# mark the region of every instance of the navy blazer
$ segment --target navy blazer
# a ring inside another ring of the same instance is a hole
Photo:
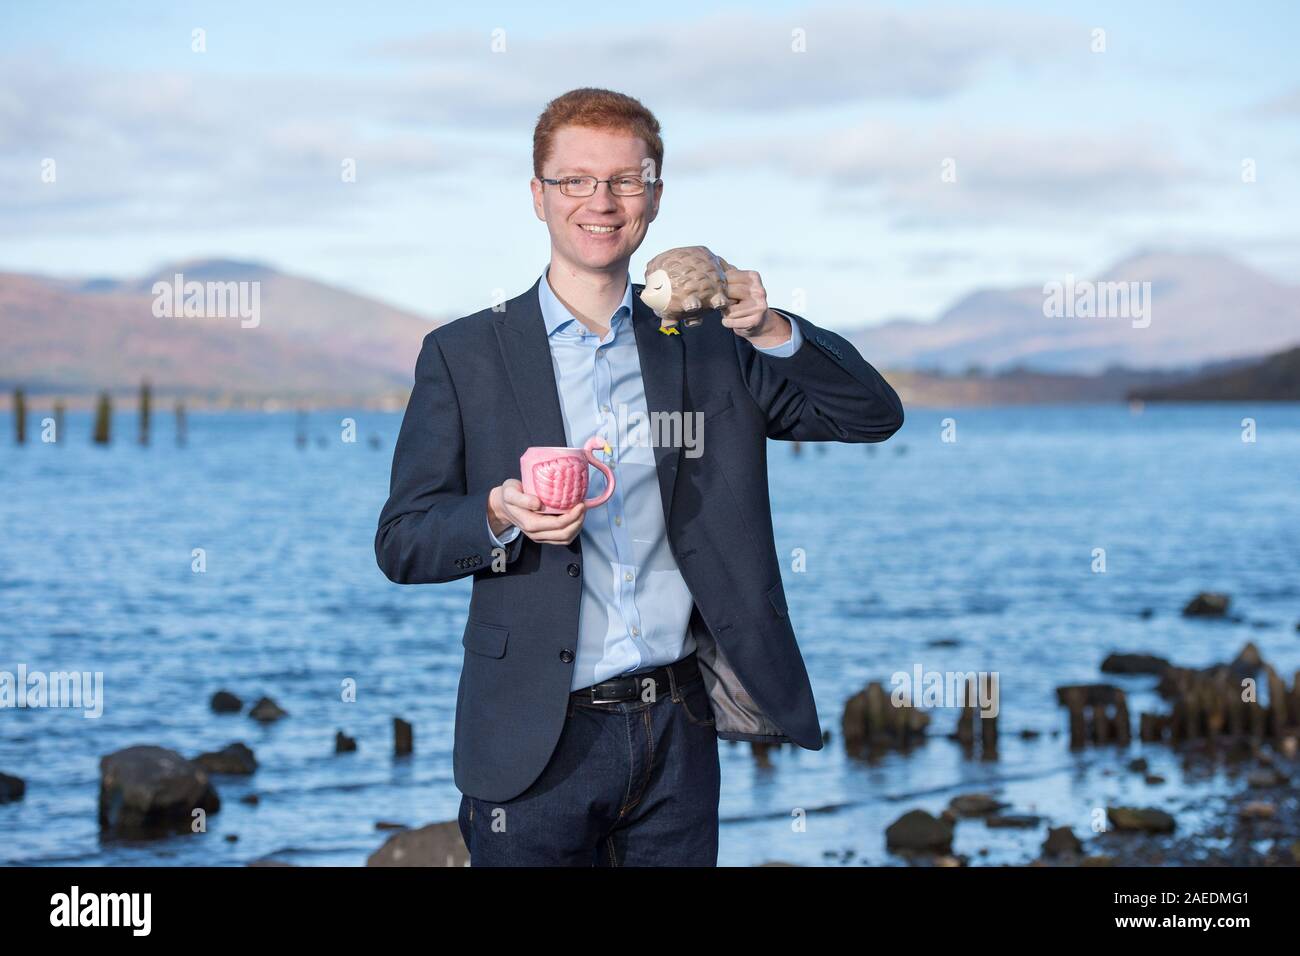
[[[539,279],[527,293],[439,327],[425,336],[394,454],[389,497],[379,516],[375,547],[378,564],[389,579],[402,584],[439,583],[473,575],[456,709],[453,753],[454,781],[460,792],[488,801],[507,801],[527,789],[547,765],[565,724],[576,643],[583,568],[580,534],[569,545],[538,544],[522,533],[495,554],[486,523],[488,494],[508,477],[519,477],[519,459],[527,447],[566,445],[560,402],[538,296]],[[654,452],[670,545],[695,602],[689,623],[720,739],[794,743],[811,750],[822,749],[822,734],[807,672],[790,622],[772,530],[767,477],[767,440],[877,442],[890,437],[903,423],[903,408],[893,388],[844,338],[786,310],[777,310],[801,326],[804,344],[788,359],[765,355],[721,323],[717,309],[705,315],[703,325],[661,335],[657,316],[639,299],[643,284],[633,284],[635,332],[648,412],[701,412],[702,453],[656,444]]]

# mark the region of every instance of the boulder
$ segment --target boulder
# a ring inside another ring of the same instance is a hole
[[[981,792],[958,795],[951,800],[948,807],[957,817],[973,817],[993,813],[1009,805],[1004,802],[998,800],[990,794]]]
[[[1250,771],[1247,775],[1247,783],[1251,788],[1263,789],[1284,786],[1289,782],[1288,776],[1271,767],[1264,767]]]
[[[462,837],[458,821],[447,821],[396,833],[367,859],[366,866],[433,866],[440,867],[469,865],[469,854]]]
[[[1273,819],[1276,815],[1276,805],[1264,801],[1249,801],[1238,809],[1240,818],[1249,820],[1256,819]]]
[[[251,775],[257,770],[257,764],[253,751],[241,742],[234,742],[219,751],[202,753],[193,760],[210,774]]]
[[[989,816],[985,820],[986,825],[991,828],[1020,828],[1025,829],[1037,827],[1041,824],[1042,820],[1041,816],[1030,814],[997,814]]]
[[[261,697],[250,710],[249,717],[264,723],[276,721],[288,714],[269,697]]]
[[[242,700],[234,694],[224,690],[215,692],[210,700],[210,707],[213,712],[220,713],[238,713],[243,707]]]
[[[1176,825],[1174,818],[1166,812],[1155,808],[1115,807],[1107,807],[1107,817],[1112,827],[1119,831],[1136,831],[1156,833],[1174,832]]]
[[[1101,671],[1105,673],[1126,674],[1149,674],[1158,675],[1170,666],[1170,662],[1164,658],[1153,655],[1138,653],[1111,653],[1103,661],[1101,665]]]
[[[1214,592],[1200,592],[1182,609],[1183,616],[1200,617],[1225,617],[1230,603],[1230,595]]]
[[[886,829],[886,845],[891,850],[915,851],[945,854],[950,852],[953,830],[951,823],[919,808],[905,813]]]
[[[1078,854],[1082,852],[1082,843],[1068,826],[1049,828],[1048,835],[1042,848],[1044,854],[1051,857]]]
[[[25,792],[25,784],[24,780],[16,776],[0,773],[0,804],[21,800]]]
[[[105,756],[100,759],[101,778],[98,813],[101,830],[111,835],[149,837],[178,832],[192,832],[193,811],[200,808],[206,813],[214,813],[220,810],[220,800],[204,769],[176,752],[162,747],[138,744]]]

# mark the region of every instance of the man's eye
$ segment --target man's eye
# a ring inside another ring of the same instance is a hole
[[[564,180],[565,183],[572,185],[577,185],[583,183],[584,179],[581,177],[571,177]]]
[[[639,182],[638,177],[621,177],[616,180],[617,183],[622,186],[628,186]]]

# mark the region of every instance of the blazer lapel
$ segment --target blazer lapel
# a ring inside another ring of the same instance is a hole
[[[540,276],[529,291],[506,302],[504,310],[496,316],[497,337],[504,357],[508,376],[521,416],[525,422],[529,446],[567,446],[563,417],[546,330],[538,297]]]
[[[496,316],[497,337],[507,366],[510,384],[527,431],[530,446],[563,446],[567,444],[557,382],[538,296],[540,276],[529,291],[506,302],[504,310]],[[633,283],[633,325],[649,419],[650,434],[666,524],[669,520],[674,488],[683,445],[680,440],[669,446],[654,443],[656,414],[676,413],[677,434],[680,438],[684,404],[684,348],[681,334],[665,335],[659,332],[659,318],[638,297],[644,285]],[[575,436],[577,442],[586,436]]]
[[[673,493],[682,451],[681,429],[684,424],[684,347],[682,334],[661,334],[659,317],[639,298],[644,285],[634,283],[632,287],[633,297],[633,328],[636,338],[644,390],[649,416],[650,438],[653,443],[659,431],[653,426],[657,418],[664,416],[666,438],[675,430],[677,439],[672,445],[652,444],[664,510],[666,528],[671,528],[670,516]],[[669,428],[666,423],[674,421],[677,428]]]

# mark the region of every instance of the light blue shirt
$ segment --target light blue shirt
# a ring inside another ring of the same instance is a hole
[[[615,475],[614,492],[602,506],[588,512],[580,532],[583,557],[582,591],[572,690],[581,689],[611,677],[674,662],[696,649],[687,627],[694,600],[671,552],[649,430],[650,418],[645,397],[636,340],[632,327],[633,309],[631,280],[603,338],[593,334],[553,294],[544,271],[539,284],[539,300],[548,338],[568,447],[580,447],[593,435],[602,435],[613,450],[607,461]],[[759,350],[775,357],[791,357],[803,341],[797,323],[791,320],[792,338],[784,344]],[[592,469],[588,497],[602,495],[606,485],[604,474]],[[521,530],[511,525],[500,538],[487,529],[495,546],[506,547]],[[635,423],[624,436],[619,428]]]

